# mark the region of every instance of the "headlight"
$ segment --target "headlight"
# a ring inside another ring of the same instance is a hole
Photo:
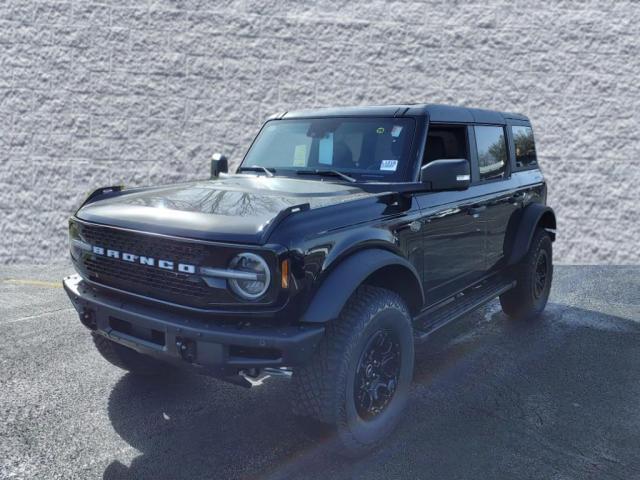
[[[256,300],[265,294],[269,287],[271,279],[269,267],[263,258],[255,254],[246,252],[240,254],[233,258],[229,265],[229,269],[239,273],[243,272],[247,272],[246,278],[229,278],[228,281],[231,288],[236,294],[245,299],[250,300]],[[244,275],[237,275],[237,277],[241,277]]]

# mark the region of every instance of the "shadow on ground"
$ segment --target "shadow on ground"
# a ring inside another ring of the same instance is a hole
[[[638,412],[640,357],[640,325],[634,321],[590,311],[553,304],[539,321],[529,324],[512,323],[492,305],[465,318],[418,349],[413,397],[404,422],[382,450],[356,462],[340,459],[329,453],[330,438],[318,443],[301,432],[289,414],[287,382],[274,379],[252,392],[208,378],[193,376],[141,379],[124,374],[111,393],[108,412],[116,433],[141,453],[129,466],[113,461],[104,472],[104,479],[149,478],[369,478],[640,478],[640,416]]]

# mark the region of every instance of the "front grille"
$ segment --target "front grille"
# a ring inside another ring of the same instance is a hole
[[[179,260],[183,263],[197,264],[203,261],[209,253],[206,245],[199,243],[178,240],[141,233],[113,229],[91,225],[82,225],[81,234],[88,243],[134,254],[142,253],[147,256],[175,261]]]
[[[205,284],[198,278],[183,274],[166,271],[147,266],[137,265],[100,257],[89,257],[84,260],[84,265],[93,278],[100,283],[121,288],[126,283],[133,283],[133,287],[127,288],[138,293],[163,293],[169,295],[176,295],[201,299],[209,293]]]
[[[125,261],[104,256],[88,253],[83,255],[81,262],[87,276],[93,282],[158,299],[195,307],[203,307],[238,303],[235,297],[225,288],[210,288],[198,274],[188,274]],[[219,267],[227,265],[234,252],[227,248],[186,239],[182,240],[101,226],[77,223],[79,234],[88,244],[124,253],[164,260],[192,265]]]

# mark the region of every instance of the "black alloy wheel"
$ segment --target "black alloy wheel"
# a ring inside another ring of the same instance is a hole
[[[354,384],[354,399],[357,413],[364,420],[371,420],[383,412],[393,398],[397,387],[401,364],[401,348],[397,337],[389,330],[380,330],[371,336],[360,357],[356,371],[356,376]]]
[[[549,261],[548,256],[546,250],[540,250],[538,257],[536,261],[536,267],[534,273],[534,278],[532,283],[533,289],[533,294],[535,299],[539,299],[545,291],[547,282],[549,267]]]

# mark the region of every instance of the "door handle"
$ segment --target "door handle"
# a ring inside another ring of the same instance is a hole
[[[475,207],[470,207],[467,212],[468,214],[473,216],[474,218],[478,218],[481,212],[485,211],[487,209],[486,205],[483,205]]]

